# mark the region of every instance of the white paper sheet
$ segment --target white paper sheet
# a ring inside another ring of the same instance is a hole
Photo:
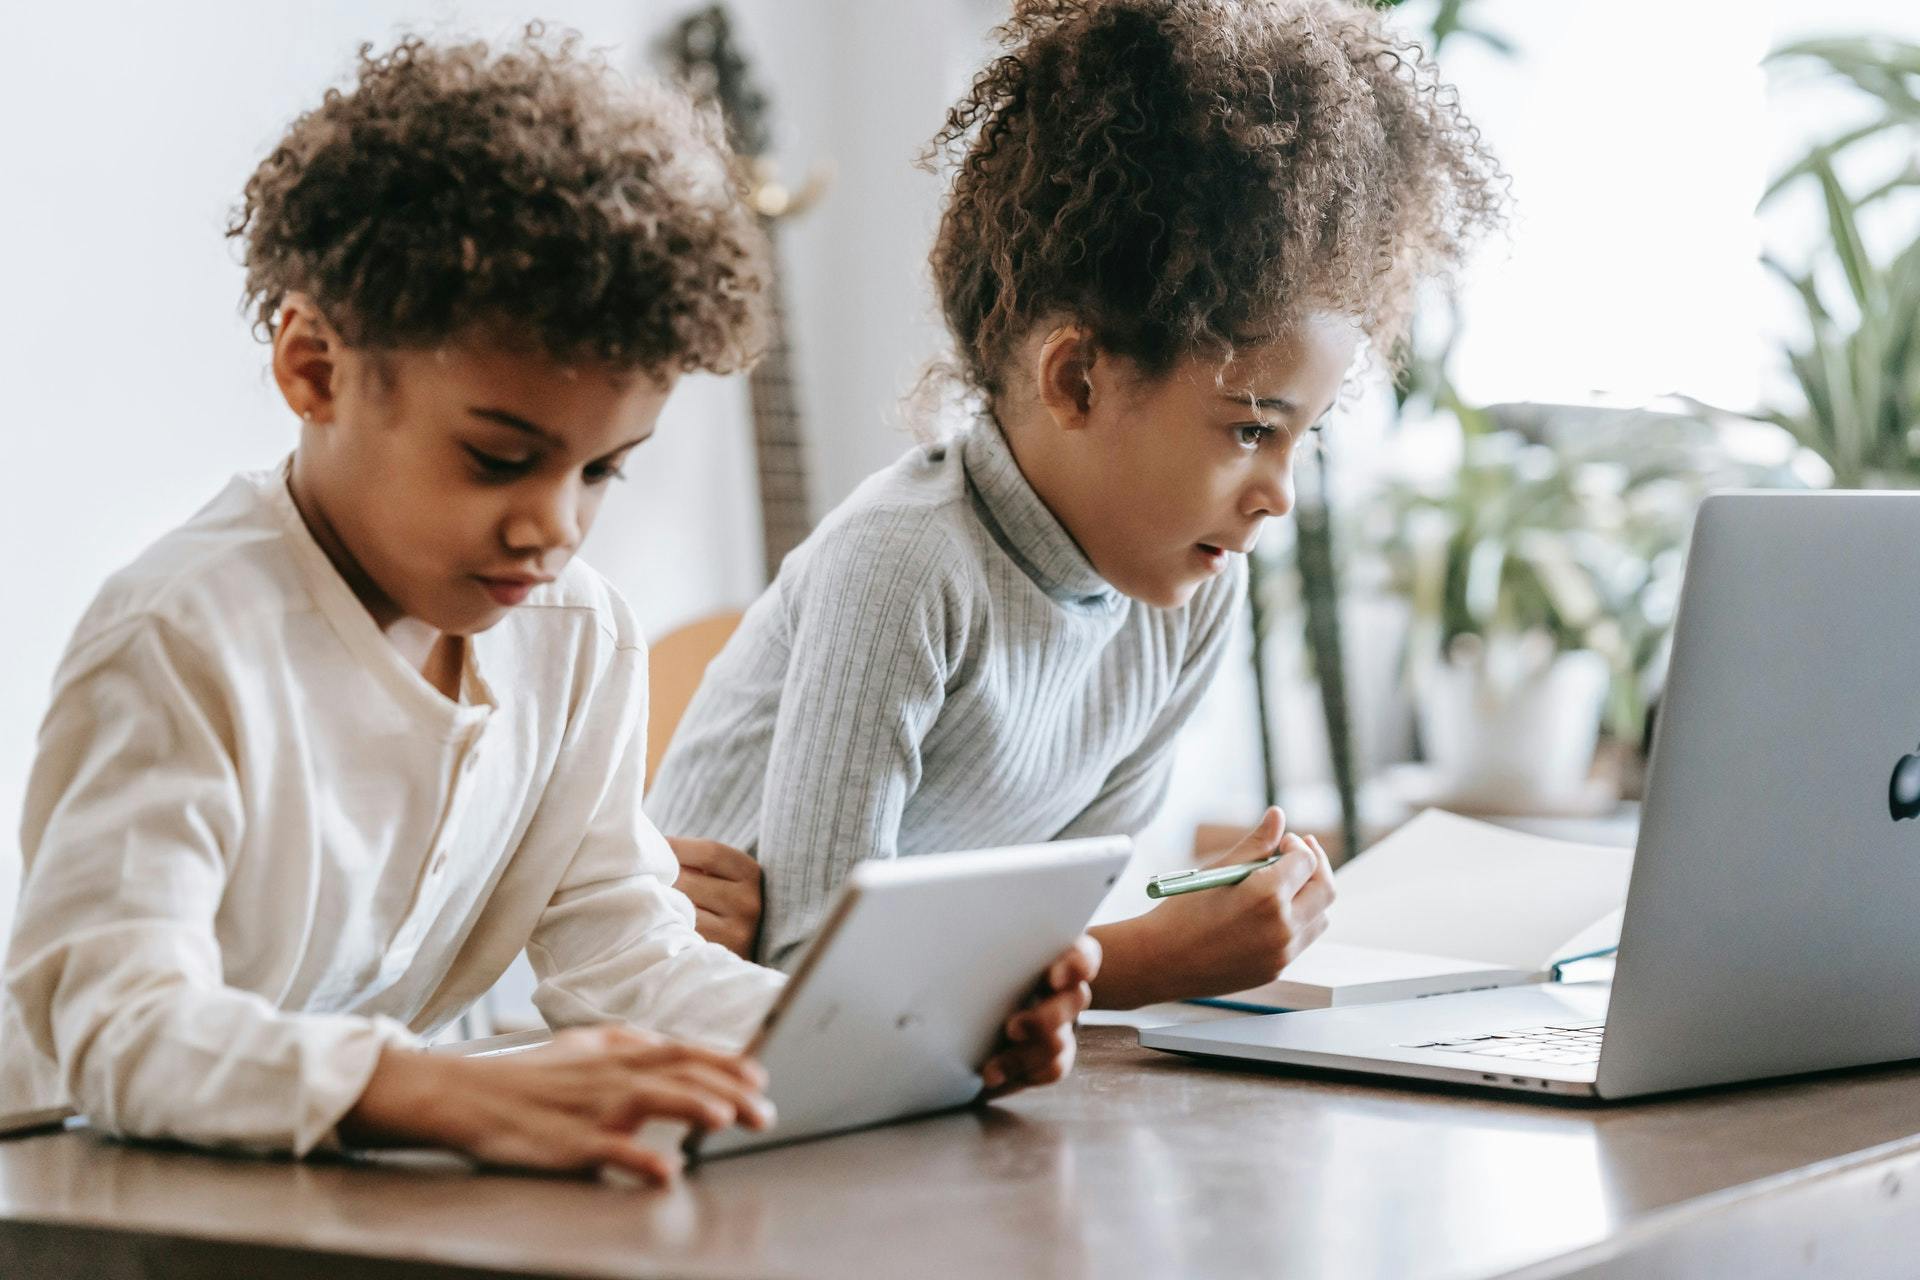
[[[1517,831],[1429,809],[1335,872],[1339,893],[1328,930],[1319,943],[1382,948],[1476,961],[1488,966],[1541,971],[1563,956],[1616,943],[1632,862],[1632,850],[1567,842]]]

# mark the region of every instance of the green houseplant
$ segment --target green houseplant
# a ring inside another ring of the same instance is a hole
[[[1869,108],[1867,118],[1815,146],[1778,176],[1763,199],[1762,208],[1790,190],[1816,189],[1825,214],[1827,239],[1797,271],[1769,255],[1768,265],[1792,286],[1805,315],[1805,339],[1785,352],[1800,403],[1768,410],[1765,415],[1826,460],[1839,487],[1902,488],[1920,486],[1920,236],[1908,227],[1903,247],[1875,258],[1862,222],[1887,211],[1895,194],[1920,185],[1920,44],[1877,37],[1796,41],[1768,55],[1775,66],[1811,67],[1818,77],[1850,84]],[[1856,158],[1872,161],[1875,146],[1892,171],[1873,175],[1863,196],[1851,196],[1840,171]]]
[[[1460,433],[1461,464],[1446,475],[1390,484],[1367,537],[1388,568],[1388,588],[1407,599],[1415,619],[1407,648],[1425,746],[1450,793],[1489,804],[1547,801],[1566,794],[1584,779],[1598,732],[1638,744],[1662,675],[1691,515],[1706,492],[1717,487],[1803,487],[1824,473],[1785,432],[1731,415],[1550,405],[1469,406],[1452,397],[1449,407]]]

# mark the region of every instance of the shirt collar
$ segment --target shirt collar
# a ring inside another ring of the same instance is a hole
[[[292,460],[290,456],[279,468],[252,476],[257,489],[282,522],[288,546],[316,605],[341,641],[377,679],[381,680],[404,706],[448,736],[464,733],[485,721],[497,703],[480,670],[478,647],[470,638],[465,650],[461,682],[463,700],[448,699],[407,662],[366,610],[307,526],[288,490]]]
[[[998,544],[1049,597],[1063,603],[1111,606],[1119,599],[1119,592],[1099,574],[1079,546],[1023,475],[998,423],[983,414],[962,437],[959,447],[975,509]]]

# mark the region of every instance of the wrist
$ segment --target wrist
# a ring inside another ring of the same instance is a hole
[[[444,1131],[439,1103],[446,1094],[461,1061],[414,1050],[385,1047],[361,1096],[338,1124],[339,1137],[348,1145],[370,1147],[414,1144],[451,1145],[458,1136]]]
[[[1094,1008],[1129,1009],[1171,998],[1165,965],[1166,951],[1158,942],[1159,931],[1152,911],[1136,917],[1087,930],[1101,945],[1103,960],[1092,986]]]

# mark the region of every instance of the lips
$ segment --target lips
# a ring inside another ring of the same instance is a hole
[[[537,587],[553,580],[547,577],[520,575],[475,575],[475,580],[495,603],[503,607],[511,607],[520,603]]]

